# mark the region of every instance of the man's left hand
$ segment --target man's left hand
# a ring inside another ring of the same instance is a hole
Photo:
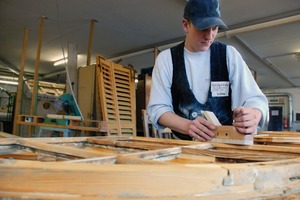
[[[261,119],[262,115],[261,111],[255,108],[241,107],[239,107],[233,110],[234,120],[233,124],[240,133],[247,134],[251,134],[255,132],[256,132],[257,127]]]

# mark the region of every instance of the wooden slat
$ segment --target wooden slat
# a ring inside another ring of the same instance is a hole
[[[61,146],[54,146],[50,144],[33,142],[29,140],[23,139],[19,139],[19,141],[18,141],[20,145],[37,149],[49,152],[53,152],[56,153],[69,155],[77,157],[85,158],[98,157],[109,156],[110,154],[103,153],[99,152],[92,151],[79,149],[69,147]]]
[[[11,134],[3,132],[0,131],[0,138],[17,138],[20,137],[12,134]]]
[[[134,141],[114,141],[114,142],[109,144],[106,139],[104,141],[101,139],[93,138],[86,140],[90,143],[106,145],[112,145],[116,147],[132,148],[136,149],[145,150],[153,150],[167,148],[173,147],[172,145],[156,144],[143,143]]]

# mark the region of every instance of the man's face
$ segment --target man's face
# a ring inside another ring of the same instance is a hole
[[[214,26],[203,30],[199,30],[190,22],[184,19],[182,23],[183,24],[183,28],[186,33],[186,39],[185,46],[189,51],[194,52],[205,51],[209,49],[211,44],[212,44],[218,32],[218,26]]]

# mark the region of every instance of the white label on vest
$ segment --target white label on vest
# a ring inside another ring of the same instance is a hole
[[[229,94],[229,82],[225,81],[220,81],[222,82],[211,82],[211,89],[212,97],[227,97]]]

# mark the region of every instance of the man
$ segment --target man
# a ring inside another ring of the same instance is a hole
[[[225,24],[220,18],[219,4],[218,0],[189,0],[185,7],[182,25],[186,35],[185,41],[177,46],[162,52],[158,55],[152,75],[152,83],[148,111],[151,121],[157,129],[168,127],[173,131],[175,138],[188,140],[195,139],[202,141],[208,141],[215,137],[215,133],[213,131],[216,127],[201,116],[201,112],[206,110],[214,112],[222,125],[234,125],[240,133],[249,134],[256,132],[257,128],[263,126],[268,113],[268,101],[257,85],[249,69],[243,60],[241,56],[234,47],[214,41],[219,28],[227,28]]]

